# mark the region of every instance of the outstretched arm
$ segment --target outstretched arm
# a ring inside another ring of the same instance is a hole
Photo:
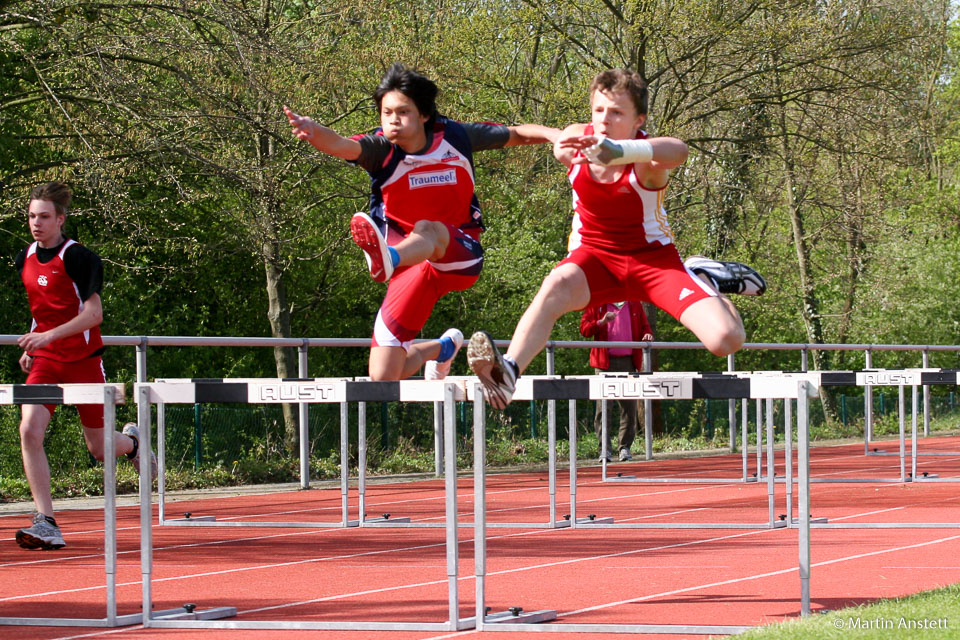
[[[548,142],[552,143],[558,138],[561,133],[560,129],[534,124],[520,124],[522,125],[509,126],[510,137],[504,146],[507,147],[512,146],[538,144]]]
[[[294,135],[301,140],[306,140],[320,151],[348,161],[355,161],[360,157],[361,151],[360,143],[355,140],[341,136],[329,128],[319,124],[309,117],[299,115],[284,105],[283,110],[289,121]]]
[[[581,151],[583,155],[572,160],[574,164],[586,163],[590,162],[604,166],[620,164],[649,164],[653,170],[668,171],[682,165],[688,155],[688,147],[683,141],[672,137],[660,137],[643,140],[615,140],[596,135],[580,136],[562,136],[557,145],[561,148]]]

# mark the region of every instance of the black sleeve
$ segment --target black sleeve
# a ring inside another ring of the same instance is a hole
[[[466,131],[474,150],[482,150],[503,148],[509,140],[510,136],[510,131],[508,127],[504,125],[493,123],[460,123]]]
[[[76,284],[81,300],[86,301],[94,294],[101,294],[103,282],[103,268],[101,259],[97,254],[81,245],[77,244],[69,247],[64,256],[64,262],[67,273]]]
[[[24,267],[26,255],[27,250],[25,249],[18,253],[15,259],[15,265],[17,273],[21,274]]]
[[[353,138],[359,142],[361,148],[361,152],[359,157],[353,163],[372,173],[382,168],[384,162],[392,150],[392,144],[386,137],[379,135],[364,135]]]

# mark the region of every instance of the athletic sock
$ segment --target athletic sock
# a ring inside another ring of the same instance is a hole
[[[510,366],[514,374],[515,379],[520,377],[519,367],[515,360],[509,355],[503,355],[503,361],[509,366]]]
[[[390,257],[392,265],[395,269],[399,265],[400,257],[397,251],[394,247],[390,246],[388,248],[388,253]]]
[[[448,360],[453,356],[456,350],[456,346],[451,337],[446,336],[439,339],[440,345],[440,352],[436,359],[438,363],[446,362]]]

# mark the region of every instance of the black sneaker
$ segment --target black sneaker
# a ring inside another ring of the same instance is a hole
[[[467,357],[469,366],[478,377],[483,385],[484,398],[493,408],[504,409],[511,402],[516,383],[516,376],[512,367],[506,363],[494,344],[492,337],[486,331],[478,331],[471,337],[467,349]]]
[[[743,263],[712,260],[702,256],[689,256],[684,263],[685,267],[694,273],[706,275],[720,293],[758,296],[763,294],[767,288],[764,278],[756,271]]]

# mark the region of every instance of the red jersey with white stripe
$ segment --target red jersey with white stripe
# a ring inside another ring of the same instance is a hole
[[[573,228],[568,243],[568,250],[572,251],[582,244],[586,246],[617,252],[630,253],[649,248],[668,245],[674,242],[663,204],[666,188],[649,189],[640,184],[635,172],[633,164],[625,165],[620,177],[612,182],[600,182],[591,176],[588,164],[574,164],[567,173],[572,186],[574,215]],[[593,135],[593,124],[587,124],[583,135]],[[637,138],[643,139],[649,136],[641,131]]]
[[[21,275],[26,290],[33,319],[31,332],[44,332],[66,323],[79,315],[84,305],[77,285],[67,272],[63,256],[69,248],[78,243],[68,239],[57,254],[49,262],[41,263],[37,255],[38,242],[32,243],[26,252]],[[99,326],[53,342],[29,354],[63,362],[73,362],[87,358],[97,353],[103,346]]]

